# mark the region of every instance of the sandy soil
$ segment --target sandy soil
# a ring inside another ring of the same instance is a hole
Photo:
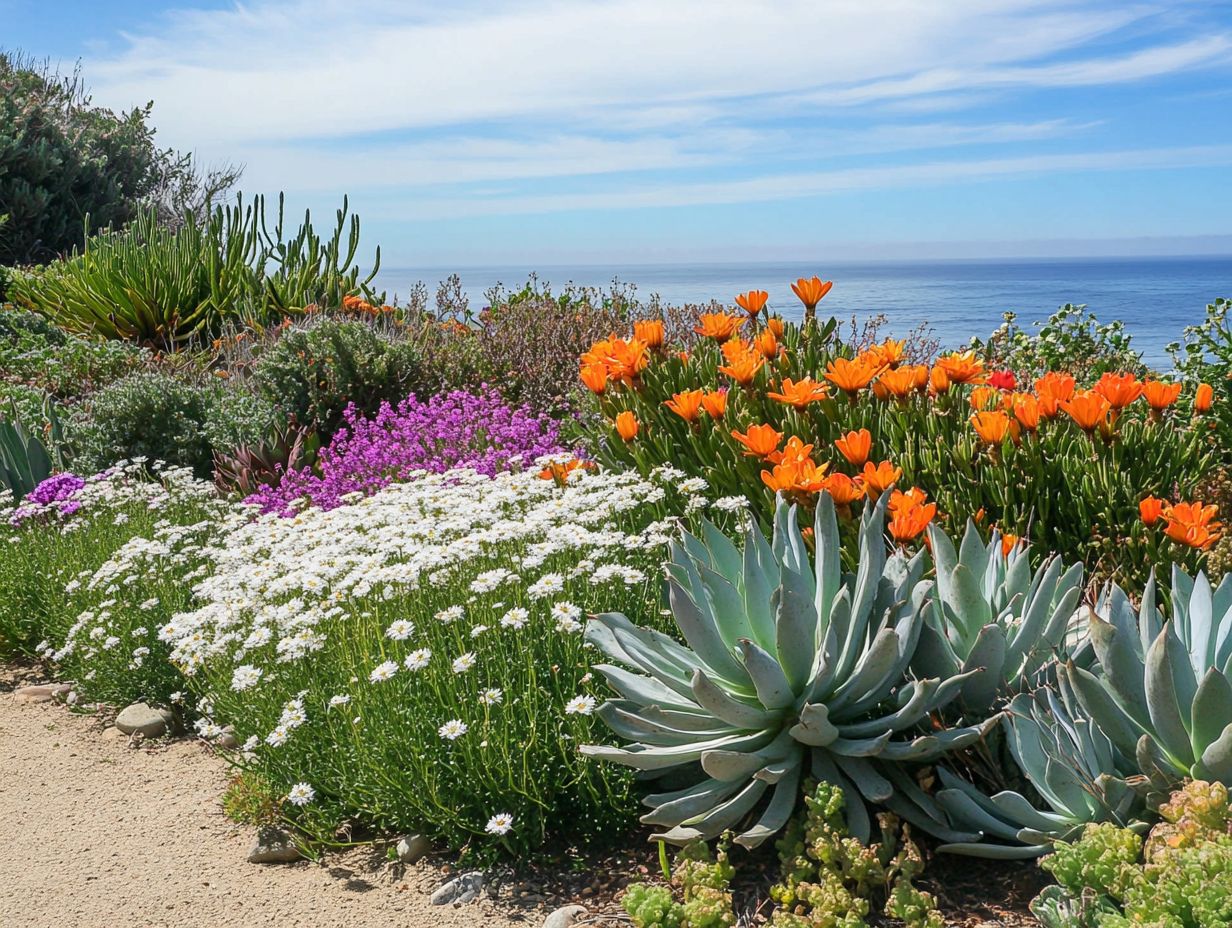
[[[409,869],[387,863],[381,853],[368,848],[317,862],[257,866],[246,861],[254,831],[229,822],[219,804],[226,779],[226,764],[198,743],[184,739],[165,746],[133,748],[114,729],[107,735],[98,722],[54,704],[26,704],[10,693],[0,693],[0,926],[7,928],[130,928],[160,926],[181,928],[272,925],[311,928],[466,926],[539,928],[545,912],[509,913],[485,898],[465,907],[431,906],[427,895],[444,880],[438,868],[423,862]]]

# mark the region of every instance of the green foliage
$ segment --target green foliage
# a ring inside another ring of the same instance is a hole
[[[655,837],[678,843],[714,837],[744,820],[773,785],[772,796],[752,826],[738,834],[736,842],[750,848],[779,832],[796,806],[801,778],[808,768],[846,790],[851,831],[862,840],[870,837],[871,821],[863,800],[887,807],[919,827],[949,841],[970,841],[975,836],[950,829],[944,814],[914,782],[904,765],[928,761],[978,740],[986,724],[939,729],[936,714],[958,695],[964,676],[910,678],[907,672],[924,619],[911,596],[926,567],[923,553],[887,555],[884,532],[888,494],[866,509],[861,525],[857,575],[844,574],[833,500],[825,493],[818,500],[814,529],[815,569],[796,520],[796,508],[779,499],[772,544],[751,524],[742,550],[710,525],[701,540],[688,535],[672,547],[668,586],[671,609],[688,647],[616,614],[599,615],[588,624],[587,638],[621,666],[599,666],[619,698],[608,701],[598,713],[617,735],[634,742],[626,747],[583,746],[584,753],[634,767],[652,776],[679,774],[671,789],[644,798],[651,810],[642,820],[668,829]]]
[[[1082,592],[1083,564],[1075,564],[1064,571],[1060,557],[1050,557],[1032,574],[1028,551],[1016,546],[1006,553],[998,531],[985,544],[972,521],[968,523],[959,551],[935,522],[927,528],[937,578],[926,585],[925,621],[911,669],[921,676],[947,678],[960,674],[966,675],[959,698],[964,711],[986,717],[1000,698],[1022,692],[1038,682],[1045,663],[1066,649],[1065,639]]]
[[[7,215],[10,221],[0,224],[0,264],[24,264],[43,260],[82,244],[83,224],[88,218],[90,230],[129,221],[141,200],[154,191],[164,154],[156,149],[149,120],[152,104],[119,113],[92,105],[76,73],[67,78],[8,53],[0,53],[0,216]]]
[[[1135,758],[1139,771],[1164,789],[1187,776],[1232,784],[1232,637],[1226,633],[1232,625],[1232,575],[1226,576],[1215,590],[1203,572],[1193,578],[1174,565],[1171,580],[1171,615],[1168,621],[1157,606],[1154,576],[1148,583],[1136,612],[1125,593],[1115,584],[1105,594],[1090,624],[1090,639],[1098,664],[1091,671],[1069,662],[1061,671],[1091,718],[1124,754]]]
[[[683,902],[675,901],[670,887],[634,883],[629,889],[622,903],[637,928],[732,928],[736,923],[729,886],[734,873],[725,844],[720,844],[713,859],[705,842],[699,841],[685,846],[678,855],[671,882],[680,892]]]
[[[167,351],[214,338],[228,321],[264,327],[310,305],[340,306],[344,296],[359,291],[372,297],[368,286],[379,268],[379,249],[371,272],[363,278],[354,262],[359,246],[359,219],[348,216],[345,199],[331,236],[324,239],[314,230],[309,212],[295,232],[289,234],[281,196],[273,229],[268,226],[264,198],[259,196],[246,206],[241,197],[231,206],[218,206],[200,220],[190,213],[177,228],[168,228],[154,209],[145,210],[123,229],[108,228],[89,238],[81,252],[42,268],[17,273],[9,289],[16,304],[46,316],[70,332],[125,340]]]
[[[0,418],[0,493],[6,493],[15,500],[20,500],[53,472],[53,461],[51,453],[40,437],[19,421],[10,421]]]
[[[1097,379],[1105,372],[1130,372],[1140,375],[1146,372],[1139,353],[1132,348],[1131,337],[1120,319],[1103,325],[1084,305],[1065,304],[1044,323],[1034,323],[1035,334],[1025,331],[1017,324],[1015,312],[1004,313],[1004,323],[985,342],[974,338],[970,344],[993,366],[1012,371],[1021,378],[1034,379],[1050,371],[1068,372],[1081,382]]]
[[[101,471],[118,461],[141,459],[188,467],[201,477],[208,476],[212,462],[212,450],[204,426],[212,399],[205,389],[160,372],[144,372],[130,375],[104,388],[93,396],[88,408],[76,410],[70,418],[68,432],[77,454],[78,468],[87,473]]]
[[[1199,324],[1185,328],[1183,341],[1169,346],[1169,351],[1176,367],[1190,382],[1210,384],[1214,392],[1214,402],[1209,415],[1216,431],[1216,443],[1226,461],[1232,459],[1232,321],[1228,318],[1232,309],[1232,300],[1220,298],[1207,305],[1205,318]]]
[[[769,891],[777,906],[770,923],[773,928],[866,928],[873,898],[885,896],[884,914],[903,920],[909,928],[943,928],[944,924],[932,896],[913,887],[912,882],[923,870],[922,857],[904,825],[899,839],[899,823],[894,815],[880,814],[881,843],[867,844],[852,837],[847,831],[843,809],[845,802],[843,790],[824,781],[808,792],[804,819],[795,818],[777,845],[782,863],[782,880]]]
[[[1229,829],[1228,792],[1222,785],[1193,780],[1160,808],[1165,821],[1154,828],[1144,843],[1136,833],[1107,824],[1089,826],[1077,843],[1058,843],[1055,853],[1041,863],[1060,883],[1037,899],[1032,908],[1048,928],[1216,928],[1232,923],[1232,834]]]

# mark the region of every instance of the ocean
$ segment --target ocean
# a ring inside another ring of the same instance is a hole
[[[803,263],[571,265],[526,267],[382,268],[377,284],[404,296],[416,280],[424,281],[433,297],[438,282],[457,272],[473,309],[484,306],[484,292],[499,282],[509,289],[520,288],[532,270],[557,291],[567,283],[605,287],[615,280],[634,285],[640,298],[656,293],[666,304],[700,303],[715,299],[730,303],[735,294],[751,289],[768,290],[770,308],[789,319],[800,318],[801,308],[789,286],[796,278],[816,274],[835,283],[817,312],[844,320],[885,314],[889,334],[902,334],[925,322],[945,346],[962,346],[973,336],[985,337],[1001,324],[1003,312],[1013,311],[1024,329],[1046,318],[1064,303],[1085,304],[1102,322],[1122,319],[1148,364],[1162,369],[1171,366],[1164,346],[1181,338],[1184,328],[1202,320],[1206,305],[1219,297],[1232,297],[1232,260],[1231,256],[1186,258],[971,260],[807,264]]]

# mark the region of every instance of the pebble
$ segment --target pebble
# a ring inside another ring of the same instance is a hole
[[[548,915],[543,923],[542,928],[571,928],[578,919],[585,917],[588,913],[587,908],[581,905],[574,904],[564,906],[557,909]]]
[[[274,826],[264,826],[258,830],[256,840],[248,855],[248,861],[252,863],[286,863],[301,859],[301,852],[287,832]]]
[[[405,864],[414,864],[431,852],[431,842],[426,836],[419,834],[412,834],[404,837],[398,842],[396,850],[399,860]]]
[[[166,734],[174,722],[174,715],[169,710],[154,708],[142,701],[128,706],[121,711],[115,721],[115,727],[126,734],[138,732],[146,738],[156,738]]]
[[[480,871],[471,871],[462,874],[448,881],[432,893],[430,900],[433,905],[460,904],[468,903],[477,898],[485,883],[484,873]]]
[[[46,702],[51,701],[57,697],[67,697],[71,690],[71,684],[42,684],[19,687],[13,693],[22,702]]]

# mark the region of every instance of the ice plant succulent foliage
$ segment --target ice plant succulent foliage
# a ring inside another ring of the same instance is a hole
[[[849,795],[848,817],[853,833],[867,840],[872,830],[867,803],[888,808],[919,827],[950,840],[972,839],[949,828],[946,818],[917,785],[905,765],[933,760],[980,737],[983,725],[940,730],[922,724],[958,695],[964,676],[911,678],[906,674],[924,619],[912,606],[912,589],[925,572],[924,554],[888,553],[884,538],[887,498],[867,508],[861,522],[859,568],[855,575],[843,573],[837,517],[828,496],[819,499],[813,531],[815,563],[796,522],[797,509],[780,499],[769,543],[754,523],[739,547],[713,526],[672,546],[668,585],[670,605],[686,645],[617,613],[600,614],[587,625],[587,638],[614,661],[598,667],[616,693],[597,713],[627,746],[586,746],[583,752],[673,780],[643,800],[651,809],[642,820],[660,827],[659,837],[680,844],[734,830],[737,842],[752,847],[777,834],[795,810],[804,776],[812,776],[841,786]]]
[[[1193,518],[1166,532],[1147,532],[1137,517],[1138,503],[1148,495],[1175,502],[1193,500],[1203,475],[1219,456],[1195,385],[1140,380],[1132,373],[1111,372],[1088,384],[1058,370],[1030,379],[988,365],[974,350],[944,354],[931,365],[901,341],[887,340],[856,350],[838,338],[836,324],[800,326],[759,315],[715,313],[702,317],[697,331],[705,337],[685,355],[666,343],[629,377],[608,383],[598,401],[609,423],[625,411],[635,414],[641,431],[635,442],[610,442],[582,428],[578,436],[602,462],[643,471],[667,461],[705,479],[718,493],[748,496],[764,529],[769,527],[775,492],[788,492],[806,509],[826,489],[845,497],[877,497],[891,482],[921,488],[936,507],[935,521],[957,526],[983,512],[987,521],[1043,550],[1126,581],[1162,557],[1172,557],[1195,569],[1218,529]],[[794,436],[813,449],[808,463],[776,461],[770,456]],[[726,389],[722,419],[701,414],[695,403],[680,400]],[[753,436],[780,436],[775,448],[749,442]],[[769,355],[758,348],[764,335],[774,341]],[[844,519],[844,534],[850,536],[855,522]]]

